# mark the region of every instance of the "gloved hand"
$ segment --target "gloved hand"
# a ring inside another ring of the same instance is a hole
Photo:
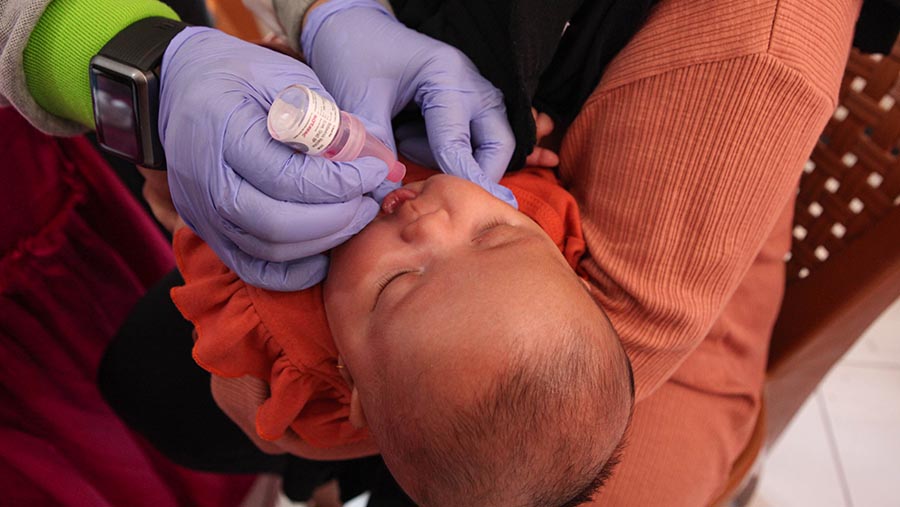
[[[551,137],[555,129],[554,121],[549,115],[532,108],[532,114],[536,127],[536,144],[532,151],[525,160],[525,167],[534,167],[553,168],[559,166],[558,145],[559,137]],[[399,150],[409,159],[421,165],[429,167],[436,167],[436,162],[427,139],[424,123],[420,120],[395,126],[395,136]]]
[[[405,27],[375,0],[331,0],[312,9],[308,14],[300,42],[305,56],[325,87],[333,94],[340,108],[366,119],[380,127],[374,134],[393,145],[390,138],[391,118],[412,101],[420,106],[425,120],[428,141],[437,164],[443,172],[465,178],[480,185],[496,196],[515,206],[515,199],[510,191],[496,183],[502,177],[514,150],[515,140],[507,118],[501,92],[480,75],[472,62],[459,50]]]
[[[347,240],[375,217],[380,206],[367,194],[384,182],[388,169],[382,161],[370,157],[347,163],[335,163],[320,157],[307,157],[272,139],[267,130],[267,112],[277,92],[292,84],[302,84],[330,98],[311,69],[295,59],[206,28],[190,27],[175,37],[164,54],[161,76],[159,131],[166,155],[170,191],[177,210],[188,225],[213,248],[223,262],[248,283],[275,290],[299,290],[317,283],[326,275],[328,259],[321,253]]]

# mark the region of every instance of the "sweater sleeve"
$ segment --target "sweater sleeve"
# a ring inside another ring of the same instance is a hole
[[[27,105],[22,103],[31,98],[27,93],[22,65],[22,53],[32,31],[51,0],[6,0],[0,6],[0,106],[7,106],[13,104],[29,118],[34,117],[23,110]],[[32,106],[36,107],[31,100]]]
[[[834,99],[779,59],[764,53],[677,68],[599,92],[590,99],[569,132],[561,154],[563,178],[576,197],[581,209],[589,255],[581,266],[593,281],[595,293],[620,335],[633,363],[638,400],[646,397],[669,378],[687,356],[700,343],[743,278],[796,187],[800,171],[832,111]]]
[[[33,124],[45,132],[55,135],[75,135],[94,125],[90,93],[88,70],[89,61],[110,38],[135,21],[152,16],[159,16],[177,19],[176,14],[166,5],[155,0],[10,0],[0,10],[0,100],[11,104]]]

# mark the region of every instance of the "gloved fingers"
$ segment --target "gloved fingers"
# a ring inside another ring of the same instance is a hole
[[[351,200],[373,190],[384,180],[388,172],[386,164],[374,158],[364,158],[349,162],[336,163],[319,156],[306,156],[271,138],[267,128],[267,111],[254,100],[247,98],[233,110],[227,121],[224,138],[224,160],[235,172],[269,197],[284,201],[311,203],[335,203]]]
[[[279,243],[263,240],[250,234],[231,224],[227,224],[221,232],[245,253],[257,258],[273,262],[286,262],[325,252],[343,243],[362,229],[374,218],[379,208],[377,203],[372,198],[363,198],[364,202],[347,226],[322,237],[294,243]]]
[[[308,17],[305,21],[305,26],[299,42],[304,54],[309,58],[311,63],[314,56],[318,53],[315,49],[314,43],[320,30],[328,24],[332,24],[331,32],[336,30],[342,34],[341,41],[345,40],[350,37],[342,31],[339,27],[354,26],[353,21],[345,21],[341,24],[331,23],[329,19],[336,14],[357,8],[373,9],[379,13],[374,18],[364,13],[363,21],[369,25],[377,27],[383,18],[397,23],[392,13],[385,7],[378,2],[367,0],[348,0],[343,2],[324,2],[315,9],[311,10]],[[316,62],[326,64],[329,62]],[[337,29],[333,28],[335,24]]]
[[[505,202],[514,208],[518,209],[518,205],[517,200],[510,189],[498,183],[487,180],[487,184],[481,186],[484,188],[495,197]]]
[[[346,79],[344,75],[335,76],[325,71],[320,77],[332,93],[335,102],[341,110],[351,113],[362,121],[367,131],[384,142],[393,150],[394,144],[392,129],[393,107],[394,100],[397,93],[396,84],[390,80],[378,79]]]
[[[506,115],[504,107],[500,106],[485,111],[474,119],[471,124],[472,142],[474,153],[474,158],[489,179],[496,182],[500,180],[507,168],[515,147],[515,138]]]
[[[324,255],[315,255],[288,262],[272,262],[259,259],[242,252],[236,248],[232,247],[226,251],[223,261],[240,276],[242,280],[253,286],[276,291],[296,291],[308,288],[320,282],[325,278],[328,268],[328,257]]]
[[[495,197],[517,208],[517,202],[512,192],[507,188],[489,179],[481,169],[475,162],[473,157],[469,154],[458,151],[451,151],[438,154],[440,167],[451,167],[457,170],[453,172],[449,171],[445,171],[446,173],[461,177],[479,185],[490,193]]]
[[[425,167],[437,169],[438,165],[427,138],[423,136],[418,138],[408,138],[398,142],[398,149],[407,159]]]
[[[353,229],[350,234],[357,232],[377,215],[378,205],[371,198],[359,197],[345,202],[325,204],[312,204],[281,201],[271,198],[245,181],[238,181],[236,186],[228,194],[230,199],[216,206],[220,217],[254,238],[266,243],[277,244],[297,243],[310,245],[307,250],[297,251],[293,259],[322,252],[334,244],[321,249],[315,241],[329,237],[340,231]],[[260,257],[269,260],[275,260],[257,248],[254,252]],[[236,242],[244,250],[250,246]]]
[[[296,243],[274,243],[261,240],[235,227],[225,227],[221,232],[243,252],[253,257],[274,263],[287,262],[324,252],[334,246],[326,241],[331,237]],[[345,235],[344,240],[351,235]]]
[[[313,70],[305,63],[292,57],[270,49],[254,45],[254,51],[267,54],[254,55],[261,61],[257,63],[273,67],[264,71],[253,69],[254,74],[263,73],[267,76],[264,82],[255,80],[247,84],[263,97],[266,110],[280,92],[293,85],[303,85],[331,102],[336,102],[332,94],[327,90]]]
[[[370,194],[373,199],[378,203],[381,203],[388,194],[394,190],[402,186],[402,182],[393,182],[386,180]]]
[[[396,154],[397,150],[392,128],[390,111],[376,111],[368,113],[364,111],[357,112],[353,109],[349,109],[363,124],[367,132],[383,142]],[[370,99],[373,100],[381,100],[379,99]]]
[[[432,97],[426,97],[421,106],[428,140],[432,150],[436,163],[443,172],[465,178],[480,184],[477,180],[485,176],[472,155],[470,124],[471,116],[455,94],[439,93]]]
[[[469,130],[469,121],[464,110],[438,106],[434,107],[427,107],[423,104],[423,110],[429,142],[439,168],[445,173],[464,178],[477,184],[498,198],[517,208],[517,203],[511,191],[488,178],[484,171],[478,164],[473,156]]]
[[[427,134],[424,123],[420,122],[410,122],[399,126],[394,133],[397,140],[398,151],[403,154],[406,158],[420,165],[431,168],[439,168],[427,138]]]

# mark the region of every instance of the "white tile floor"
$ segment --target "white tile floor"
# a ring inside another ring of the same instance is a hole
[[[762,480],[750,507],[900,507],[900,299],[893,304],[834,368],[788,428],[782,438],[769,453],[763,467]]]
[[[776,446],[769,451],[763,466],[762,480],[749,507],[900,507],[900,299],[874,323],[860,340],[835,367],[812,397],[806,403]],[[366,499],[359,497],[344,507],[364,507]],[[282,497],[278,507],[303,506],[291,503]]]
[[[368,499],[368,492],[351,500],[344,505],[344,507],[366,507]],[[308,507],[308,504],[297,502],[293,503],[285,496],[281,494],[275,507]],[[251,507],[250,505],[245,507]]]

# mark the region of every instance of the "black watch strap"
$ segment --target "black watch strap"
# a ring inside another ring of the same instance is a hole
[[[163,55],[171,40],[181,31],[189,25],[172,19],[160,17],[152,17],[139,20],[118,33],[100,50],[98,54],[133,66],[144,71],[152,71],[160,64]]]
[[[100,144],[104,149],[144,167],[165,169],[165,156],[158,132],[157,120],[159,111],[160,67],[165,52],[174,37],[189,25],[163,17],[143,18],[130,25],[110,39],[91,60],[90,71],[95,120]],[[125,102],[131,107],[130,117],[120,109]],[[119,100],[109,100],[117,94]]]

